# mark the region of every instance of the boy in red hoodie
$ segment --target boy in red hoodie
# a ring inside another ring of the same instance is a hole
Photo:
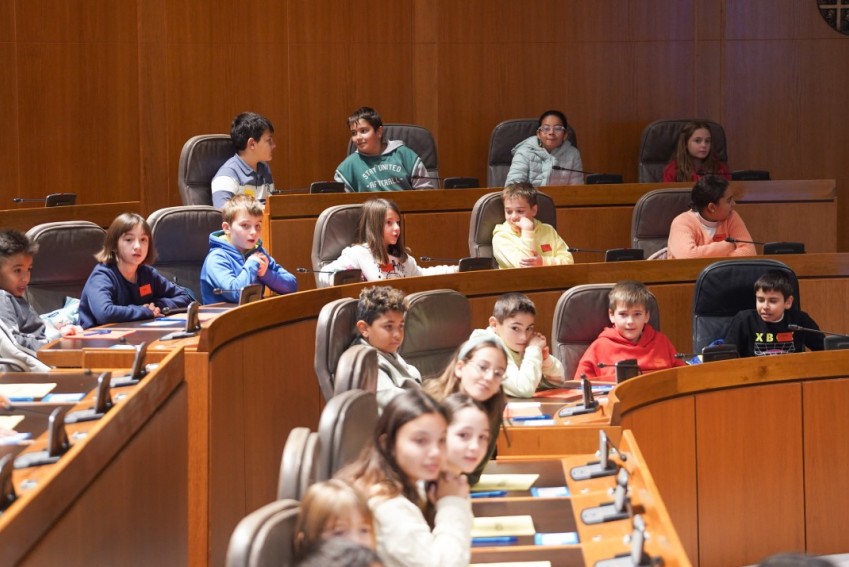
[[[600,382],[615,382],[615,363],[627,359],[636,359],[638,366],[643,373],[672,367],[686,365],[682,360],[675,358],[676,349],[664,334],[652,328],[649,323],[650,313],[647,307],[650,303],[651,295],[645,285],[639,282],[627,280],[616,284],[609,293],[609,317],[613,326],[604,329],[583,354],[574,377],[578,380],[583,375],[590,379],[596,378]],[[599,363],[604,363],[603,367],[599,369]]]

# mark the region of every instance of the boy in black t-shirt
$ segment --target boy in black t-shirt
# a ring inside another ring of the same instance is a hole
[[[812,350],[824,350],[824,338],[820,333],[804,331],[793,331],[789,329],[789,324],[814,329],[819,328],[814,320],[806,313],[800,310],[794,311],[789,310],[794,300],[792,283],[784,272],[777,270],[768,270],[755,282],[756,308],[738,312],[731,322],[725,338],[725,343],[736,345],[741,357],[760,356],[804,352],[806,346]]]

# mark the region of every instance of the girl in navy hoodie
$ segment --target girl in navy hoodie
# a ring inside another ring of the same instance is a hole
[[[184,289],[169,281],[149,265],[156,259],[150,227],[144,218],[134,213],[123,213],[114,220],[108,229],[103,249],[95,256],[99,263],[94,269],[84,287],[80,303],[80,325],[84,328],[110,323],[150,319],[160,316],[163,308],[178,308],[186,306],[193,300]]]

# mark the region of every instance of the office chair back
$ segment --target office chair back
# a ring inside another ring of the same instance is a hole
[[[712,263],[701,271],[696,281],[694,291],[692,328],[693,328],[692,342],[693,352],[699,353],[706,346],[715,340],[723,338],[732,319],[740,310],[755,308],[754,282],[767,270],[779,270],[785,273],[792,283],[794,300],[790,310],[798,312],[801,308],[798,280],[795,273],[789,266],[776,260],[761,258],[737,260],[724,260]]]
[[[340,358],[358,335],[355,327],[357,319],[357,300],[352,298],[344,298],[327,303],[321,310],[317,320],[314,364],[321,391],[326,401],[334,397],[335,387],[335,378]]]
[[[377,401],[374,393],[360,390],[350,390],[333,397],[328,401],[321,414],[318,431],[320,438],[320,458],[317,481],[325,480],[330,478],[345,465],[355,460],[367,444],[371,442],[378,416]]]
[[[211,181],[221,166],[236,153],[235,148],[229,135],[223,134],[207,134],[195,136],[186,141],[181,151],[178,167],[178,187],[183,205],[212,205]]]
[[[200,272],[205,259],[209,252],[209,235],[214,231],[221,230],[222,218],[220,210],[212,206],[195,205],[171,207],[158,210],[152,213],[147,220],[150,226],[157,257],[154,266],[164,277],[190,290],[196,299],[201,297],[200,284]]]
[[[470,220],[469,243],[470,256],[477,257],[493,257],[492,241],[493,231],[496,225],[505,222],[504,208],[500,192],[493,192],[481,196],[473,207]],[[538,192],[538,212],[536,218],[556,229],[557,223],[557,216],[556,209],[553,199],[545,193]]]
[[[712,148],[721,161],[728,162],[725,132],[722,126],[716,122],[699,119],[675,119],[655,121],[646,126],[642,133],[639,154],[639,162],[638,166],[639,182],[644,183],[662,182],[663,171],[675,152],[678,136],[681,129],[686,123],[695,121],[708,123],[711,133],[711,140]]]
[[[277,500],[289,499],[300,501],[310,485],[316,482],[320,452],[320,440],[317,432],[312,432],[306,427],[297,427],[291,430],[284,446],[281,462],[278,485]]]
[[[595,284],[579,285],[569,289],[562,294],[555,307],[552,328],[552,344],[551,353],[563,363],[566,380],[574,378],[580,359],[589,346],[605,328],[610,327],[608,294],[615,285],[611,283]],[[647,307],[650,313],[650,323],[656,330],[660,330],[660,315],[656,300],[652,294],[652,301]],[[614,363],[619,361],[609,361]]]
[[[645,193],[637,202],[632,213],[631,236],[632,247],[643,249],[647,258],[667,246],[671,223],[677,215],[688,210],[691,200],[691,189],[657,189]]]
[[[376,393],[378,374],[378,353],[375,348],[365,345],[352,345],[342,353],[337,366],[334,381],[333,396],[338,395],[343,392],[351,390],[361,390]]]
[[[292,500],[276,500],[247,515],[238,523],[231,536],[226,557],[226,567],[253,567],[286,566],[294,565],[294,552],[293,545],[300,508],[299,502]]]
[[[509,171],[513,156],[512,151],[515,146],[525,139],[536,134],[539,122],[538,118],[527,118],[525,119],[513,119],[502,122],[495,127],[491,133],[488,160],[488,170],[487,187],[503,187]],[[577,147],[577,138],[572,126],[567,125],[567,138],[573,146]]]
[[[362,211],[362,204],[335,205],[326,209],[317,217],[313,238],[311,257],[313,270],[319,271],[328,264],[336,260],[345,248],[355,243],[357,236],[357,231]],[[317,287],[323,287],[319,274],[314,273]]]
[[[104,229],[89,221],[64,221],[40,224],[28,230],[26,234],[31,240],[39,245],[39,250],[34,261],[29,285],[26,291],[28,301],[38,314],[46,313],[64,306],[66,297],[80,298],[84,285],[97,263],[94,257],[103,247],[106,233]]]
[[[404,359],[418,370],[424,380],[437,377],[443,372],[458,348],[470,335],[472,330],[470,304],[465,295],[451,289],[440,289],[413,293],[407,296],[408,308],[405,320],[405,337],[399,352]]]

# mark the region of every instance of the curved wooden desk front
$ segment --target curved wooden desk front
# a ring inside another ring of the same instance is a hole
[[[752,564],[777,551],[802,550],[817,554],[849,552],[849,540],[841,520],[849,506],[849,494],[843,478],[849,467],[849,446],[845,434],[849,427],[849,351],[829,351],[727,361],[658,372],[620,385],[613,391],[614,422],[633,431],[677,529],[694,562],[704,566]],[[697,545],[698,557],[692,555],[692,543]]]
[[[141,203],[137,201],[126,202],[91,204],[51,207],[30,207],[15,209],[0,210],[0,227],[7,228],[13,228],[24,232],[41,223],[77,220],[86,220],[105,228],[110,226],[115,217],[124,212],[141,212]]]
[[[314,369],[314,346],[317,315],[324,304],[340,297],[355,297],[366,283],[297,293],[238,307],[213,320],[200,336],[196,356],[186,356],[190,422],[190,519],[193,523],[191,546],[215,565],[223,562],[229,535],[240,518],[274,498],[281,451],[289,431],[295,426],[317,427],[322,402]],[[524,291],[538,304],[538,328],[549,336],[554,305],[562,292],[576,284],[610,282],[629,277],[645,281],[657,296],[662,315],[662,328],[680,348],[688,350],[693,281],[710,260],[673,261],[594,264],[444,275],[391,281],[392,285],[409,292],[450,287],[470,297],[474,327],[484,325],[499,294],[510,291]],[[849,254],[811,254],[781,258],[794,268],[801,282],[803,308],[811,312],[824,329],[849,330],[849,317],[844,311],[832,308],[849,294]],[[650,443],[643,450],[651,455]],[[648,443],[638,436],[640,444]]]
[[[263,229],[263,241],[275,260],[294,274],[297,267],[311,268],[311,248],[316,219],[329,206],[359,202],[378,197],[390,198],[397,203],[403,215],[405,241],[417,257],[423,255],[440,258],[461,258],[469,255],[468,238],[472,206],[480,196],[501,188],[485,189],[404,191],[388,193],[306,194],[271,196],[266,205]],[[738,202],[738,208],[754,238],[759,241],[797,241],[805,243],[808,252],[837,252],[837,206],[834,180],[777,180],[756,182],[732,182]],[[546,187],[542,189],[556,201],[558,230],[570,246],[583,249],[600,250],[630,246],[631,221],[634,205],[644,193],[659,188],[687,188],[692,184],[678,183],[654,184],[636,184]],[[314,274],[296,274],[300,289],[306,290],[315,288]],[[597,262],[602,256],[597,253],[578,252],[574,254],[576,262]]]

